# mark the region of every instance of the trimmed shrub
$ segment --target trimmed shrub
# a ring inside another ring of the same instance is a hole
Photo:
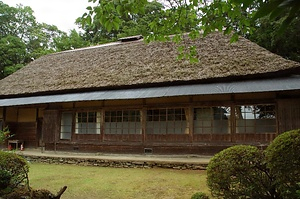
[[[9,185],[11,178],[11,176],[9,172],[5,170],[0,170],[0,190],[2,190],[6,189]]]
[[[299,184],[300,180],[300,129],[294,130],[283,133],[276,137],[273,141],[267,148],[265,151],[267,163],[267,165],[271,172],[274,177],[277,190],[280,194],[281,198],[300,198],[298,192],[299,193],[300,188]]]
[[[200,192],[196,192],[198,193],[193,194],[191,198],[192,199],[209,199],[209,195],[208,197],[205,193]]]
[[[226,199],[247,198],[266,198],[275,193],[269,193],[270,190],[272,190],[272,184],[268,171],[264,162],[264,153],[257,148],[253,146],[238,145],[226,149],[216,154],[210,161],[207,168],[207,184],[211,191],[212,195],[217,197]]]
[[[25,159],[18,155],[14,153],[8,152],[0,151],[0,170],[5,171],[2,173],[7,173],[11,176],[8,186],[13,189],[14,188],[23,183],[24,184],[28,185],[29,182],[28,177],[29,167]]]

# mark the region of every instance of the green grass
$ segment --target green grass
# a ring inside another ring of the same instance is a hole
[[[62,195],[61,199],[75,199],[79,198],[92,199],[149,199],[190,199],[193,194],[200,191],[208,194],[209,192],[206,183],[206,172],[197,170],[182,170],[160,169],[109,168],[107,167],[88,167],[72,165],[55,165],[32,163],[30,166],[29,179],[30,177],[30,185],[35,189],[47,189],[55,194],[59,189],[65,185],[68,186],[66,192]]]

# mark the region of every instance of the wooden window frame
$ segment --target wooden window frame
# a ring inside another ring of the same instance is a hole
[[[142,130],[141,115],[141,110],[139,109],[123,109],[119,110],[105,110],[104,113],[104,134],[112,135],[113,134],[119,134],[123,135],[134,134],[141,134]]]
[[[88,110],[86,111],[76,111],[75,116],[75,134],[81,135],[88,134],[100,134],[101,132],[101,112],[99,111],[91,110],[93,111]]]
[[[267,104],[258,104],[236,105],[235,108],[235,132],[238,134],[253,134],[272,133],[276,133],[277,125],[276,105],[274,104],[269,104],[265,103]],[[259,107],[264,107],[263,110],[259,110],[258,106]],[[266,130],[261,130],[264,128]]]
[[[188,128],[188,123],[187,119],[189,113],[188,108],[179,107],[171,108],[173,107],[169,107],[167,108],[150,108],[146,110],[146,134],[155,134],[159,135],[174,134],[186,134],[186,132]]]
[[[73,112],[71,112],[65,111],[67,112],[63,112],[59,115],[61,116],[60,125],[60,140],[71,140],[73,131]],[[65,124],[67,123],[65,116],[64,118],[64,114],[71,114],[71,123]],[[70,131],[65,131],[65,129],[67,129],[70,128]],[[67,134],[67,136],[65,135],[63,134]]]
[[[194,116],[193,121],[193,133],[196,134],[230,134],[231,132],[232,125],[231,118],[232,111],[231,110],[231,106],[206,106],[204,107],[194,107],[193,110],[193,114]],[[202,112],[203,114],[200,113]]]

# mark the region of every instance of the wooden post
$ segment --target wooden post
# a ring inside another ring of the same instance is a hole
[[[141,118],[141,122],[142,138],[142,143],[144,144],[146,140],[146,109],[144,108],[142,108],[140,116]]]

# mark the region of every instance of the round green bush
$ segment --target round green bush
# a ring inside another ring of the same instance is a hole
[[[267,165],[271,172],[274,177],[276,186],[282,198],[299,198],[299,193],[297,197],[297,191],[300,191],[299,181],[300,183],[300,129],[294,130],[283,133],[276,137],[273,141],[267,148],[265,151],[267,163]]]
[[[213,196],[220,198],[228,199],[243,198],[267,198],[268,195],[270,195],[269,190],[271,190],[271,181],[269,177],[268,171],[264,162],[264,153],[257,148],[253,146],[238,145],[226,149],[216,154],[210,161],[207,168],[207,184]]]
[[[11,175],[8,171],[4,170],[0,170],[0,190],[3,190],[7,188],[8,187],[12,176]]]
[[[25,159],[18,155],[14,153],[8,152],[0,151],[0,170],[1,170],[7,173],[11,176],[9,183],[9,187],[12,188],[16,187],[21,184],[24,183],[28,185],[28,177],[29,167]]]
[[[196,192],[198,193],[193,194],[191,198],[192,199],[209,199],[209,195],[208,197],[205,193],[200,192]]]

